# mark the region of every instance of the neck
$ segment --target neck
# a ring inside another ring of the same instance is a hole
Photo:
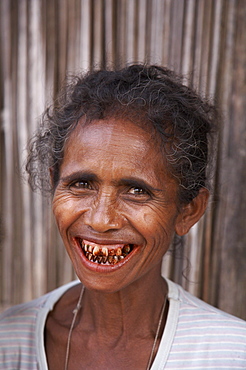
[[[164,300],[167,293],[167,287],[165,282],[161,276],[161,267],[158,266],[142,277],[130,285],[119,291],[112,293],[107,293],[85,290],[82,301],[82,306],[78,328],[78,330],[80,325],[82,330],[95,333],[99,337],[114,338],[114,342],[118,338],[133,336],[138,337],[153,337],[155,334]]]

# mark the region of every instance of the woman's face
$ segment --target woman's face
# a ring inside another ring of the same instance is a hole
[[[179,219],[179,214],[176,203],[178,186],[168,173],[158,146],[151,137],[149,133],[127,120],[108,119],[95,121],[87,125],[79,124],[72,133],[65,147],[64,158],[60,168],[60,175],[53,199],[53,210],[59,230],[78,277],[90,289],[111,292],[120,290],[155,269],[159,269],[162,258],[169,246]]]

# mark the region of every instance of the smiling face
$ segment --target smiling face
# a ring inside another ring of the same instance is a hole
[[[177,206],[177,195],[178,187],[175,181],[168,173],[158,146],[148,132],[126,120],[120,120],[109,119],[95,121],[89,124],[79,124],[72,133],[66,145],[58,183],[53,197],[53,210],[59,230],[78,277],[90,289],[102,290],[110,292],[116,291],[130,284],[148,273],[160,268],[161,261],[171,242],[175,231],[181,219]]]

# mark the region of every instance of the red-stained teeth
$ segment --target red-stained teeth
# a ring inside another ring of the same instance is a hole
[[[101,249],[100,245],[94,245],[86,244],[81,240],[80,239],[80,244],[85,253],[85,255],[88,259],[89,261],[94,262],[99,264],[103,263],[104,264],[115,264],[122,260],[123,259],[129,254],[131,250],[131,246],[129,245],[124,245],[122,248],[120,247],[115,248],[117,249],[105,247],[104,245]]]
[[[103,247],[102,249],[102,253],[104,256],[108,256],[108,248],[107,247]]]
[[[122,249],[121,248],[117,248],[116,252],[116,256],[121,256],[122,254]]]
[[[98,256],[100,252],[100,248],[97,246],[94,247],[92,252],[94,256]]]
[[[124,246],[122,250],[124,254],[125,253],[128,254],[129,253],[131,249],[129,245],[125,246]]]

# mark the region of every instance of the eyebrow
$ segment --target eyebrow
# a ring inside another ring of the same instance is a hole
[[[137,187],[145,189],[151,191],[153,191],[160,192],[164,190],[155,188],[145,181],[141,179],[134,177],[130,177],[126,178],[123,178],[118,181],[114,181],[112,182],[119,186],[126,186]]]
[[[127,177],[119,180],[114,180],[113,179],[112,184],[116,186],[120,186],[137,187],[145,189],[150,191],[161,192],[163,191],[163,189],[159,189],[152,186],[150,184],[143,180],[136,177]],[[79,179],[82,179],[89,182],[92,181],[101,182],[97,175],[90,171],[77,171],[75,172],[70,174],[64,177],[61,177],[60,180],[62,182],[69,183]]]
[[[67,183],[80,179],[82,179],[86,181],[99,181],[98,177],[92,172],[90,171],[77,171],[75,172],[70,174],[64,177],[62,177],[61,176],[60,181]]]

